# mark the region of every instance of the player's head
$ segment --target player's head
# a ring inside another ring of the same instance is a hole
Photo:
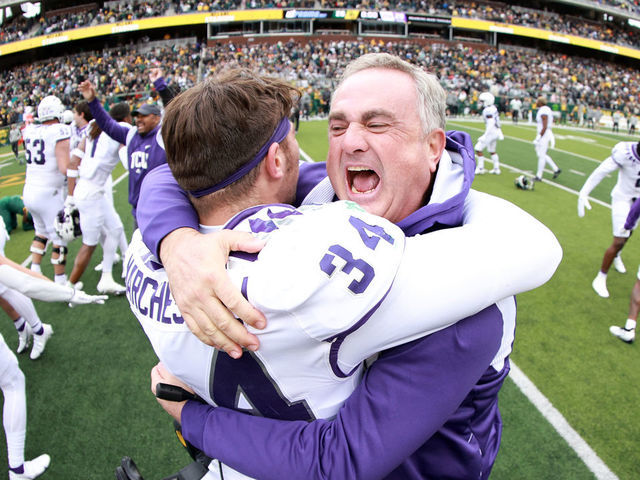
[[[489,92],[483,92],[479,95],[478,100],[479,107],[482,108],[494,105],[495,99],[493,95]]]
[[[38,114],[38,120],[42,123],[54,120],[60,121],[64,110],[64,107],[62,103],[59,98],[53,95],[50,95],[43,98],[39,104],[37,112]]]
[[[200,214],[213,203],[237,204],[253,200],[257,193],[265,193],[260,189],[269,183],[274,198],[260,199],[261,203],[290,202],[294,199],[298,170],[299,148],[288,117],[297,99],[298,91],[287,83],[278,79],[260,75],[245,69],[230,69],[211,77],[178,95],[166,108],[162,128],[162,134],[169,166],[181,187],[189,192]]]
[[[72,123],[74,119],[74,115],[72,111],[70,110],[65,110],[62,115],[62,122],[68,125]]]
[[[74,120],[77,127],[81,128],[85,126],[89,122],[93,119],[88,102],[83,100],[77,103],[74,108]]]
[[[541,95],[537,98],[536,103],[537,107],[541,107],[547,105],[547,101],[546,97]]]
[[[347,68],[332,98],[329,122],[329,153],[327,159],[327,171],[339,199],[355,201],[370,212],[397,223],[423,205],[430,195],[433,176],[445,145],[445,124],[446,94],[436,77],[397,57],[386,54],[367,54],[353,61]]]
[[[120,102],[113,105],[109,111],[110,116],[115,120],[119,122],[124,121],[130,120],[131,116],[130,105],[126,102]]]

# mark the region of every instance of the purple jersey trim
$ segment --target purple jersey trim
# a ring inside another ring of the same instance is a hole
[[[252,207],[247,209],[240,212],[227,222],[224,228],[227,229],[233,229],[239,225],[242,221],[253,215],[257,212],[269,206],[276,206],[285,208],[290,209],[290,213],[283,212],[279,212],[276,214],[267,214],[274,216],[269,218],[284,218],[289,215],[294,214],[301,214],[295,208],[289,205],[283,204],[271,204],[269,205],[261,205]]]

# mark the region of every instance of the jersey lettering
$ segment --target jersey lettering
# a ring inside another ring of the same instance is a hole
[[[25,152],[26,158],[26,163],[29,164],[33,163],[37,165],[43,165],[45,162],[44,147],[45,147],[43,139],[37,138],[32,140],[27,138],[26,143],[26,148]]]
[[[315,419],[305,400],[291,402],[285,397],[258,357],[253,352],[245,351],[241,358],[236,361],[223,352],[217,351],[214,354],[210,380],[210,395],[217,405],[233,409],[245,411],[253,415],[286,420],[300,420],[311,421]]]
[[[334,245],[328,248],[330,253],[325,254],[320,263],[320,269],[331,278],[337,267],[332,263],[337,256],[345,262],[339,270],[348,275],[355,269],[362,273],[361,280],[353,280],[347,288],[355,294],[360,294],[364,292],[375,276],[375,271],[373,267],[363,260],[359,259],[354,259],[352,253],[339,245]]]
[[[130,169],[135,170],[135,169],[146,170],[148,165],[147,163],[148,153],[136,151],[131,154],[131,158]]]

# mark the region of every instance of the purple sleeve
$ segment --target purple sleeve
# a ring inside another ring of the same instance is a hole
[[[332,421],[318,420],[309,423],[301,421],[291,422],[252,416],[221,407],[216,408],[190,401],[182,411],[182,433],[187,440],[207,454],[250,476],[267,479],[298,478],[316,479],[341,478],[373,479],[385,477],[437,432],[458,407],[481,377],[498,350],[502,335],[502,319],[495,305],[476,315],[432,335],[385,352],[367,372],[363,380]],[[435,455],[429,448],[423,448],[416,455]]]
[[[169,166],[165,164],[155,168],[147,174],[143,182],[136,209],[136,218],[146,246],[158,256],[158,250],[161,240],[173,230],[184,227],[198,229],[198,221],[196,213],[186,194],[177,183],[172,175]],[[316,184],[326,176],[326,167],[323,163],[307,163],[300,166],[300,172],[297,197],[301,201]]]
[[[640,216],[640,198],[636,199],[631,207],[624,226],[625,230],[632,230],[635,226]]]
[[[185,192],[179,186],[166,163],[155,168],[148,173],[143,180],[137,205],[136,218],[143,237],[143,241],[152,252],[159,258],[159,248],[161,240],[172,231],[184,227],[198,229],[198,219],[196,213]]]
[[[326,166],[326,162],[307,162],[301,164],[299,168],[299,175],[296,194],[295,205],[293,206],[300,206],[305,198],[311,190],[314,187],[327,176]]]
[[[117,121],[110,117],[108,113],[104,109],[98,100],[94,98],[89,104],[91,113],[99,126],[108,136],[122,144],[125,144],[129,130],[127,127],[120,125]]]

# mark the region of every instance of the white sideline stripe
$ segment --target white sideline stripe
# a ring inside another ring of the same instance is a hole
[[[128,171],[126,171],[112,183],[114,187],[119,183],[125,178],[128,176]],[[31,255],[29,255],[20,265],[26,268],[31,262]]]
[[[586,174],[583,172],[572,169],[569,170],[569,171],[577,175],[581,176],[585,176]]]
[[[618,478],[599,457],[595,452],[570,425],[564,417],[540,391],[526,375],[512,362],[510,364],[511,368],[509,376],[523,393],[540,412],[543,416],[555,429],[576,453],[598,480],[618,480]]]
[[[305,151],[300,148],[299,151],[300,155],[305,161],[310,163],[315,161],[305,152]]]

